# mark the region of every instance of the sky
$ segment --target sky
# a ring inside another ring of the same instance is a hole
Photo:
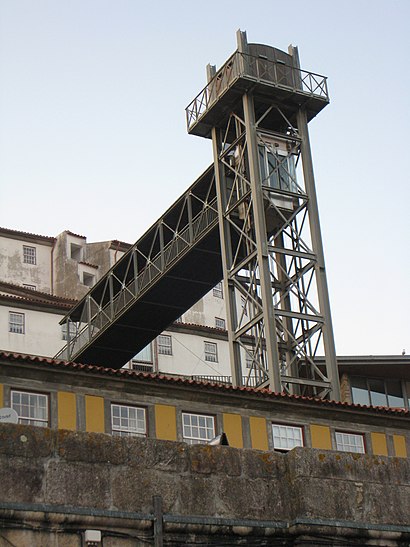
[[[206,84],[206,64],[221,65],[236,50],[236,30],[246,30],[249,42],[265,43],[286,51],[289,44],[298,45],[302,68],[327,76],[331,102],[309,125],[337,353],[343,355],[410,354],[410,194],[409,171],[403,164],[410,120],[408,97],[410,87],[409,52],[410,0],[295,0],[286,3],[275,0],[209,0],[204,3],[186,1],[92,0],[0,0],[0,226],[45,235],[55,235],[67,229],[92,241],[119,239],[133,244],[212,162],[211,141],[186,134],[185,107]]]

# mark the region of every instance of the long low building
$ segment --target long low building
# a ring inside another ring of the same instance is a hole
[[[0,406],[15,409],[20,424],[0,423],[0,545],[75,547],[87,545],[124,547],[152,545],[270,545],[274,546],[333,545],[363,545],[405,546],[410,538],[408,509],[410,505],[410,413],[405,409],[365,406],[275,393],[262,389],[244,388],[122,369],[115,370],[14,353],[0,352]],[[214,446],[208,442],[224,432],[231,446]]]
[[[385,456],[406,457],[410,454],[410,415],[408,410],[399,408],[375,407],[273,393],[267,389],[237,388],[226,385],[122,369],[115,370],[26,355],[0,352],[0,406],[14,408],[17,412],[20,422],[44,427],[118,435],[136,435],[164,440],[183,441],[192,444],[206,442],[223,432],[227,435],[229,443],[232,447],[287,451],[298,446]]]

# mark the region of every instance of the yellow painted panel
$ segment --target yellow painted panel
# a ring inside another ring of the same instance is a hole
[[[372,446],[373,450],[373,454],[378,455],[386,456],[388,455],[386,435],[383,433],[378,433],[372,432],[371,435]]]
[[[331,450],[332,448],[331,436],[329,427],[321,425],[311,424],[310,427],[311,436],[312,448],[315,448],[327,450]]]
[[[251,416],[249,420],[250,424],[250,428],[251,442],[252,448],[263,450],[268,450],[268,441],[266,423],[266,419],[259,417],[255,417]]]
[[[228,440],[230,446],[238,448],[243,448],[242,422],[241,415],[237,414],[227,413],[223,413],[223,429],[227,436]]]
[[[86,423],[86,432],[105,432],[104,411],[104,400],[102,397],[94,396],[87,396],[86,394],[85,399]]]
[[[76,409],[76,397],[74,393],[64,392],[58,392],[58,428],[60,429],[77,430]]]
[[[393,441],[395,453],[396,456],[399,457],[407,458],[406,438],[404,436],[400,435],[393,435]]]
[[[155,407],[155,416],[156,438],[164,440],[177,440],[176,421],[176,409],[174,406],[166,405],[161,405],[157,404]]]
[[[4,385],[0,384],[0,407],[3,407],[4,403],[3,386]]]

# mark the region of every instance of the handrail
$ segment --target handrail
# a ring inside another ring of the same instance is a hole
[[[69,359],[84,347],[96,334],[104,329],[108,323],[112,322],[129,304],[133,300],[139,297],[152,282],[166,271],[188,248],[193,246],[209,227],[218,220],[217,197],[208,203],[204,204],[204,208],[180,231],[176,235],[153,259],[149,260],[143,270],[116,294],[114,298],[96,312],[90,320],[57,354],[55,358]],[[192,239],[187,235],[192,233]]]
[[[288,64],[250,55],[236,51],[225,63],[206,86],[202,89],[186,108],[187,127],[189,131],[228,88],[240,77],[244,77],[274,85],[274,86],[310,96],[329,100],[326,77],[318,74],[300,69]]]

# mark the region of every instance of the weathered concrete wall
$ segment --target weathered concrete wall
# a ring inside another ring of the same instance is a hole
[[[262,537],[277,541],[281,537],[284,545],[302,545],[310,538],[328,537],[329,545],[336,545],[341,536],[348,538],[351,545],[408,545],[410,538],[410,462],[405,459],[339,453],[302,448],[286,454],[235,449],[228,447],[191,446],[181,443],[44,429],[3,423],[0,427],[0,547],[4,538],[20,547],[41,545],[80,546],[80,532],[87,528],[104,530],[106,535],[104,545],[126,546],[139,544],[130,542],[129,536],[152,537],[153,496],[160,496],[163,503],[165,538],[180,538],[180,544],[193,545],[200,537],[231,537],[230,541],[243,541],[245,537]]]

